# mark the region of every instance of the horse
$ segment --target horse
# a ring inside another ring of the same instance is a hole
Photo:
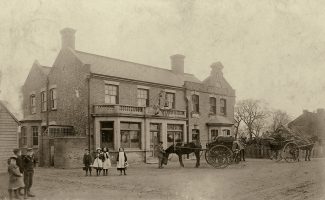
[[[308,140],[312,143],[305,145],[301,146],[300,145],[299,150],[305,151],[305,161],[311,161],[310,159],[311,153],[316,142],[320,140],[318,138],[317,136],[313,136]]]
[[[168,147],[165,151],[164,157],[165,163],[163,164],[167,165],[169,155],[173,153],[177,155],[179,159],[180,166],[183,167],[184,167],[183,161],[182,159],[182,155],[187,154],[194,153],[196,158],[196,167],[197,169],[200,165],[200,153],[202,149],[202,147],[200,143],[198,142],[190,142],[185,144],[181,143],[177,143]]]

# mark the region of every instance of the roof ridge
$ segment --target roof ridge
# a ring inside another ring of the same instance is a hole
[[[116,60],[124,62],[126,62],[134,64],[141,65],[145,67],[148,67],[156,69],[168,71],[172,71],[172,70],[164,68],[154,66],[140,63],[124,60],[116,58],[114,58],[110,57],[97,54],[86,52],[85,52],[78,50],[73,50],[77,53],[83,53],[95,56],[103,57],[104,58]],[[183,74],[193,75],[195,74],[185,73]]]

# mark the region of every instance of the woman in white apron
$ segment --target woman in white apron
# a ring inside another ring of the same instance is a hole
[[[127,164],[127,157],[125,153],[123,148],[121,147],[120,146],[119,151],[117,157],[117,170],[121,171],[120,172],[120,174],[121,176],[123,171],[125,176],[126,174],[126,172],[125,172]]]
[[[108,170],[111,166],[111,162],[108,148],[104,147],[103,150],[103,173],[104,177],[105,175],[107,176],[108,174]]]

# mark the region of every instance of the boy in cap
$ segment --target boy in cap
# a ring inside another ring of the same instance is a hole
[[[83,159],[84,169],[86,172],[86,176],[88,176],[88,170],[89,172],[91,177],[92,167],[91,169],[92,162],[92,158],[90,154],[88,149],[85,149],[85,153]]]
[[[30,190],[32,186],[33,182],[34,168],[36,162],[34,156],[33,150],[32,148],[28,148],[27,151],[27,155],[24,156],[22,160],[23,160],[24,177],[25,187],[25,196],[27,192],[27,196],[32,197],[36,196],[32,194],[31,194]]]

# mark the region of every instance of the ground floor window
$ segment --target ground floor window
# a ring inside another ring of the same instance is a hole
[[[213,142],[218,136],[218,130],[216,129],[211,129],[211,133],[210,137]]]
[[[121,122],[121,132],[120,130],[121,137],[121,147],[126,148],[141,148],[141,123],[127,122]]]
[[[168,124],[167,127],[167,145],[170,146],[179,142],[183,142],[183,125],[179,124]]]
[[[33,146],[38,146],[38,127],[37,126],[33,126],[32,129],[32,133],[33,141],[32,139],[33,142]]]
[[[228,129],[224,129],[223,131],[223,135],[226,136],[230,136],[230,130]]]
[[[200,133],[199,129],[192,129],[192,141],[199,141],[200,139]]]
[[[21,127],[21,135],[20,140],[21,146],[23,146],[27,145],[27,128],[25,127]]]
[[[110,121],[104,121],[100,123],[101,143],[101,147],[106,147],[112,149],[114,148],[114,122]]]

